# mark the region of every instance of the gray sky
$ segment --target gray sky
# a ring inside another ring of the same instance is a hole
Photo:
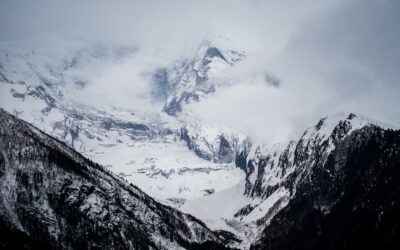
[[[248,58],[228,74],[237,78],[242,84],[217,94],[215,98],[200,104],[194,104],[191,108],[205,118],[222,123],[230,122],[240,124],[252,131],[262,131],[269,130],[271,134],[282,130],[282,124],[288,124],[286,130],[293,131],[293,123],[305,124],[325,114],[337,112],[357,112],[378,118],[396,117],[400,121],[400,69],[400,0],[316,1],[227,1],[187,1],[181,0],[163,1],[39,1],[1,0],[0,5],[0,41],[26,41],[44,45],[49,37],[55,36],[108,44],[137,46],[144,52],[138,57],[144,63],[133,62],[113,69],[116,73],[128,72],[131,65],[142,64],[149,67],[135,70],[136,74],[150,69],[158,63],[152,58],[162,52],[164,62],[186,54],[206,36],[211,33],[227,37],[247,53]],[[270,71],[281,79],[282,84],[277,90],[267,86],[253,77]],[[141,81],[137,76],[125,77],[121,83],[121,91],[132,80]],[[102,91],[102,86],[93,86],[92,91]],[[113,78],[112,72],[98,82]],[[147,91],[145,85],[141,83],[141,93]],[[218,106],[217,110],[210,108]]]

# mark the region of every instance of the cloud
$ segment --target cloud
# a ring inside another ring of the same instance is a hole
[[[339,112],[357,112],[379,118],[394,116],[400,117],[400,90],[398,65],[400,61],[400,14],[400,2],[395,0],[308,1],[231,1],[225,0],[185,1],[181,0],[167,1],[156,0],[150,1],[55,1],[45,0],[37,1],[5,0],[0,3],[0,41],[26,40],[46,46],[48,38],[53,35],[95,43],[102,43],[114,46],[131,46],[139,48],[140,52],[122,62],[109,64],[106,69],[90,76],[91,84],[82,94],[82,98],[94,93],[99,100],[117,105],[151,106],[148,100],[149,90],[149,79],[147,73],[159,66],[188,55],[208,33],[219,34],[230,39],[248,55],[245,61],[222,73],[238,82],[235,87],[219,89],[215,96],[189,107],[207,120],[224,124],[229,123],[246,129],[255,137],[267,140],[279,140],[276,135],[288,136],[317,120],[325,114]],[[278,87],[265,84],[266,75],[279,80]]]
[[[244,62],[236,66],[227,74],[236,78],[241,84],[229,90],[222,91],[204,102],[193,104],[189,108],[210,122],[247,128],[254,138],[271,142],[282,140],[299,135],[305,127],[311,125],[324,115],[342,112],[354,112],[364,114],[378,119],[385,120],[390,117],[399,117],[400,93],[400,72],[397,65],[400,60],[400,51],[397,46],[400,42],[400,21],[399,17],[400,5],[394,1],[353,1],[340,4],[308,16],[301,21],[296,29],[274,50],[250,54]],[[269,87],[263,84],[262,77],[266,72],[271,72],[280,79],[280,88]]]
[[[240,84],[224,89],[219,89],[214,96],[205,101],[198,103],[193,103],[186,108],[195,113],[207,123],[215,124],[222,127],[230,126],[232,129],[246,132],[255,142],[266,142],[273,143],[286,140],[296,135],[298,131],[293,130],[299,127],[292,115],[295,114],[299,116],[306,114],[306,110],[310,104],[306,102],[299,106],[296,102],[298,98],[292,98],[290,94],[285,91],[281,88],[274,88],[263,83],[259,82],[251,84]]]
[[[399,100],[398,95],[400,91],[400,72],[397,67],[400,59],[400,51],[398,47],[400,40],[400,20],[399,15],[400,5],[398,1],[350,1],[338,7],[309,18],[304,24],[303,28],[294,36],[283,50],[275,56],[267,66],[282,78],[282,82],[293,85],[295,91],[299,91],[303,88],[308,88],[310,92],[309,99],[322,93],[330,92],[331,98],[324,109],[328,111],[340,110],[366,113],[372,116],[384,116],[398,111],[392,105]],[[319,92],[314,88],[319,86]]]
[[[149,59],[150,58],[140,53],[135,53],[135,55],[127,57],[120,61],[116,61],[108,62],[96,75],[90,74],[84,71],[81,76],[87,77],[88,81],[87,86],[78,90],[74,93],[79,101],[85,104],[97,106],[108,106],[128,108],[135,110],[139,110],[143,112],[160,110],[160,107],[151,101],[151,83],[150,85],[151,77],[144,72],[151,72],[155,67]]]
[[[296,1],[233,1],[225,0],[186,1],[182,0],[166,1],[159,0],[145,1],[131,1],[125,0],[109,2],[105,0],[73,1],[63,1],[39,0],[34,2],[19,0],[5,0],[1,2],[0,14],[0,28],[2,32],[1,40],[20,39],[38,39],[43,42],[51,33],[67,37],[97,41],[102,40],[111,43],[133,43],[146,44],[154,48],[160,47],[170,49],[174,54],[177,50],[193,46],[193,41],[198,41],[210,32],[225,36],[233,40],[248,51],[254,49],[267,46],[271,49],[276,47],[292,34],[300,20],[333,4],[307,0],[302,3],[300,9],[296,5]]]

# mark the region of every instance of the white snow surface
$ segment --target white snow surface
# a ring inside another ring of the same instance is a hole
[[[175,206],[179,206],[188,200],[232,187],[244,178],[243,172],[231,163],[218,163],[202,159],[189,150],[185,142],[180,139],[180,128],[184,126],[197,136],[199,149],[211,155],[218,151],[220,133],[233,134],[229,129],[222,130],[216,127],[199,123],[193,114],[183,115],[179,118],[170,117],[160,111],[155,113],[141,112],[140,108],[129,110],[112,107],[92,107],[79,104],[75,94],[85,87],[87,74],[81,74],[83,70],[87,72],[99,72],[108,65],[130,55],[134,49],[125,49],[126,53],[121,53],[119,48],[92,47],[79,44],[68,44],[63,52],[49,54],[8,44],[0,44],[0,72],[5,78],[0,78],[0,107],[31,123],[45,132],[68,144],[90,159],[108,167],[112,171],[138,186],[143,190],[163,202]],[[206,69],[200,69],[201,65],[197,65],[198,69],[211,76],[229,66],[226,61],[214,56]],[[149,130],[132,132],[129,128],[114,126],[114,121],[129,125],[138,124],[147,126]],[[196,53],[197,60],[201,60],[201,54],[207,46],[212,46],[210,42],[205,42]],[[49,95],[55,106],[49,108],[49,103],[36,93],[44,93]],[[226,55],[227,60],[232,63],[231,59]],[[165,130],[170,132],[162,134]]]
[[[228,164],[222,164],[210,162],[200,158],[191,151],[189,151],[183,142],[175,143],[138,142],[127,145],[117,145],[106,149],[102,152],[93,152],[89,157],[94,159],[111,170],[133,183],[152,196],[169,203],[170,199],[177,198],[185,200],[203,196],[208,194],[206,190],[211,190],[215,192],[234,186],[244,178],[244,173],[232,163]]]

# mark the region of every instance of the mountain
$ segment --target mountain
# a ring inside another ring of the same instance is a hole
[[[219,246],[223,242],[228,246],[243,249],[303,249],[372,248],[396,246],[398,218],[396,214],[398,187],[398,127],[373,120],[358,114],[337,114],[324,117],[296,138],[274,144],[256,144],[244,133],[204,122],[186,107],[192,103],[203,101],[222,89],[238,84],[224,73],[246,58],[245,53],[221,39],[203,41],[192,54],[146,73],[151,85],[151,100],[160,109],[149,112],[135,108],[95,107],[81,104],[75,94],[87,89],[92,82],[79,72],[103,67],[104,60],[112,65],[133,56],[141,48],[112,48],[79,46],[58,58],[49,57],[36,52],[6,46],[0,49],[0,106],[66,144],[87,158],[89,163],[121,182],[130,189],[129,183],[138,187],[156,200],[148,198],[145,203],[170,211],[161,214],[173,214],[179,222],[190,220],[209,235],[197,243]],[[171,228],[172,239],[171,247],[193,247],[194,237]],[[266,84],[279,89],[279,78],[266,75]],[[82,195],[71,188],[62,193],[74,200]],[[148,232],[152,232],[146,218],[141,221]],[[185,215],[163,205],[170,205],[189,215]],[[118,217],[129,218],[117,209]],[[36,152],[31,159],[43,159]],[[19,162],[17,157],[7,162]],[[155,237],[165,237],[157,231]],[[106,168],[100,167],[91,161],[99,163]],[[175,233],[184,236],[182,241]],[[102,190],[108,189],[100,182]],[[144,233],[146,239],[153,236]],[[187,232],[191,227],[183,226]],[[156,243],[148,241],[143,245]],[[368,240],[362,241],[364,234]],[[26,188],[20,185],[17,190]]]
[[[254,181],[265,185],[246,185],[245,193],[248,201],[254,202],[240,209],[233,216],[242,227],[253,230],[252,248],[259,249],[339,248],[360,246],[389,248],[393,244],[399,245],[397,227],[399,220],[397,213],[399,206],[399,156],[400,131],[381,128],[369,120],[352,115],[332,126],[332,121],[325,117],[315,126],[307,130],[294,147],[292,141],[281,154],[277,165],[281,179],[272,187],[270,181]],[[209,229],[199,220],[158,203],[134,186],[82,156],[67,146],[26,123],[1,110],[1,175],[0,179],[2,196],[1,206],[2,234],[9,236],[1,243],[4,248],[23,247],[61,248],[87,246],[98,248],[112,245],[116,248],[125,248],[131,246],[141,249],[150,246],[157,248],[190,248],[206,246],[222,248],[227,239]],[[274,168],[271,160],[258,154],[249,155],[248,164],[258,168],[257,175],[266,178],[278,175],[265,170]],[[207,207],[207,200],[218,194],[213,194],[202,199]],[[230,199],[221,201],[228,207]],[[250,225],[251,220],[256,227]]]
[[[88,158],[92,159],[133,183],[160,201],[175,206],[180,206],[187,200],[206,195],[213,190],[218,191],[234,186],[243,178],[243,172],[235,167],[234,161],[236,145],[244,136],[227,129],[221,129],[203,122],[184,109],[186,104],[200,99],[223,85],[233,83],[216,76],[226,68],[230,67],[244,55],[229,48],[226,41],[212,42],[207,40],[185,58],[179,58],[169,66],[150,72],[151,98],[161,109],[150,112],[142,110],[138,107],[127,108],[89,106],[79,99],[79,92],[90,90],[92,72],[102,72],[110,66],[135,58],[138,48],[95,46],[84,44],[67,43],[67,48],[54,55],[38,50],[29,50],[15,45],[1,44],[0,49],[0,107],[33,124],[43,131],[64,142]],[[173,113],[165,111],[171,107],[172,100],[179,100],[180,112]],[[221,175],[230,177],[220,180]]]
[[[236,157],[236,164],[245,171],[246,176],[242,183],[232,188],[219,193],[189,201],[181,209],[201,219],[214,230],[222,229],[230,231],[242,239],[241,248],[247,248],[251,246],[256,249],[313,249],[338,248],[346,246],[334,245],[334,238],[330,238],[332,244],[323,241],[328,239],[322,237],[319,244],[311,241],[318,239],[319,227],[326,221],[319,221],[322,215],[338,213],[332,223],[338,220],[348,220],[348,215],[341,210],[337,213],[335,204],[346,198],[344,203],[349,202],[348,207],[365,207],[368,203],[370,208],[353,211],[353,215],[358,216],[358,220],[367,220],[377,222],[381,213],[385,213],[387,207],[394,206],[388,209],[388,216],[392,221],[391,229],[395,230],[395,226],[400,222],[390,211],[394,211],[398,203],[396,196],[396,176],[399,156],[398,129],[382,123],[354,114],[339,114],[321,119],[315,126],[308,128],[298,140],[292,140],[286,144],[264,145],[247,145]],[[374,173],[380,173],[379,161],[387,158],[387,162],[381,167],[390,166],[387,173],[378,180],[374,180]],[[372,196],[362,193],[364,188],[370,188],[366,192],[378,192],[385,201],[372,202]],[[374,181],[387,182],[390,187],[383,185],[375,191]],[[345,222],[340,229],[343,234],[349,233],[352,228],[345,232]],[[377,236],[376,242],[385,243],[384,239]],[[387,232],[375,230],[382,235],[391,235]],[[389,236],[388,243],[394,242],[395,237]],[[309,212],[313,217],[302,218]],[[360,194],[353,194],[353,190],[360,190]],[[393,190],[393,195],[382,195]],[[314,227],[312,232],[308,232],[309,226]],[[328,230],[324,237],[330,237]],[[348,195],[353,198],[347,198],[343,195]],[[342,185],[349,185],[348,189]],[[382,154],[388,156],[382,158]],[[365,180],[363,176],[369,176]],[[360,224],[354,223],[354,227]]]
[[[339,141],[334,141],[339,138],[331,137],[336,147],[327,155],[316,153],[317,158],[305,165],[299,165],[308,168],[307,174],[302,176],[295,174],[287,181],[289,186],[295,184],[296,188],[288,205],[275,215],[270,221],[269,225],[263,230],[259,239],[253,244],[252,249],[396,249],[400,246],[399,235],[400,217],[398,213],[400,206],[400,155],[399,151],[400,139],[400,130],[385,130],[377,126],[370,125],[357,130]],[[348,123],[344,122],[340,128],[335,135],[341,136],[343,131],[349,130]],[[307,156],[300,153],[297,159],[303,162],[307,160]]]
[[[218,39],[219,43],[219,48],[215,40],[208,40],[202,42],[194,56],[177,62],[168,68],[161,68],[156,73],[156,81],[159,91],[156,93],[162,93],[165,99],[165,103],[163,109],[167,114],[174,116],[182,112],[183,106],[188,103],[199,100],[215,92],[217,88],[226,85],[232,84],[232,80],[218,77],[219,71],[231,66],[245,58],[244,52],[228,49],[230,46],[229,41],[222,41],[226,44],[221,45],[222,39]]]
[[[0,243],[1,249],[75,249],[79,248],[102,249],[106,248],[121,249],[156,249],[201,248],[208,247],[212,249],[223,248],[222,242],[216,233],[209,230],[203,223],[191,216],[160,204],[136,187],[82,156],[61,142],[43,133],[36,128],[0,109],[0,190],[1,194],[0,211],[0,229],[2,236]]]
[[[217,128],[209,124],[205,124],[193,114],[185,110],[185,105],[195,102],[200,102],[215,93],[219,88],[236,84],[234,80],[223,74],[224,70],[228,69],[237,63],[245,59],[245,53],[238,49],[231,49],[235,47],[230,41],[220,37],[213,37],[202,42],[194,55],[177,61],[168,67],[158,69],[155,73],[155,91],[159,97],[162,96],[163,106],[163,112],[176,118],[181,124],[180,136],[181,140],[185,141],[189,149],[193,150],[198,156],[209,161],[224,163],[232,163],[238,142],[245,140],[245,135],[229,129]]]

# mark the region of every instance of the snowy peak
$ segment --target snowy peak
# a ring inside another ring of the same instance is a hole
[[[395,215],[400,205],[398,197],[399,191],[399,179],[400,154],[398,149],[400,141],[400,130],[384,129],[372,123],[368,120],[351,115],[346,119],[340,121],[334,128],[328,139],[320,140],[315,137],[304,144],[298,145],[296,154],[299,160],[294,162],[296,168],[283,184],[290,190],[290,200],[286,207],[277,212],[274,217],[270,218],[266,227],[254,243],[253,249],[264,249],[268,246],[274,245],[274,249],[289,249],[294,246],[301,249],[341,249],[345,248],[374,249],[378,248],[391,249],[398,238],[399,232],[393,229],[398,227],[399,221]],[[366,122],[366,126],[360,126],[360,121]],[[329,147],[329,140],[334,147]]]
[[[216,57],[226,62],[228,61],[225,58],[217,48],[213,47],[209,47],[206,52],[203,59],[203,65],[209,64],[211,62],[212,58]]]
[[[347,115],[343,114],[338,114],[323,118],[315,125],[305,130],[300,139],[291,141],[286,145],[280,144],[267,147],[255,146],[248,151],[238,154],[238,157],[246,156],[247,164],[242,163],[242,168],[246,173],[246,183],[245,194],[250,197],[260,197],[264,199],[268,198],[276,192],[282,192],[282,186],[287,190],[285,200],[289,199],[292,195],[296,193],[297,186],[301,183],[308,180],[309,175],[314,169],[323,166],[326,162],[330,154],[336,149],[337,145],[352,135],[352,134],[365,128],[391,129],[392,127],[365,117],[352,114]],[[251,209],[247,208],[239,212],[237,216],[247,216],[255,209],[254,205]]]
[[[372,125],[387,129],[397,129],[396,125],[387,124],[367,117],[362,115],[351,113],[349,114],[339,113],[333,115],[322,118],[315,126],[308,128],[303,136],[307,134],[314,134],[318,133],[320,137],[326,137],[332,134],[338,133],[338,128],[341,126],[347,126],[347,134],[354,130],[359,129],[363,127],[368,125]]]
[[[386,130],[393,127],[365,117],[353,114],[345,114],[341,113],[322,118],[320,121],[313,126],[306,129],[302,136],[297,140],[293,140],[285,144],[281,143],[270,146],[256,145],[250,149],[247,155],[248,163],[245,168],[248,178],[246,193],[251,196],[262,196],[269,193],[268,190],[270,186],[274,186],[280,183],[294,171],[300,171],[306,172],[305,166],[310,164],[317,158],[316,154],[323,156],[323,160],[335,147],[340,141],[347,137],[353,132],[367,126],[376,126]],[[262,165],[262,169],[258,168]]]
[[[170,67],[157,70],[154,77],[155,87],[154,93],[157,93],[156,97],[165,96],[165,102],[163,110],[168,114],[174,116],[179,114],[182,110],[185,104],[195,101],[199,101],[206,96],[210,95],[215,92],[218,87],[224,85],[233,83],[228,79],[219,77],[226,67],[230,67],[245,57],[243,52],[233,50],[228,48],[215,46],[210,40],[205,40],[199,47],[196,53],[191,57],[177,62]]]
[[[198,49],[197,53],[197,57],[203,60],[204,64],[208,64],[214,60],[218,60],[226,63],[232,65],[237,62],[245,58],[245,53],[236,46],[230,41],[221,37],[214,36],[207,39],[202,42]]]

